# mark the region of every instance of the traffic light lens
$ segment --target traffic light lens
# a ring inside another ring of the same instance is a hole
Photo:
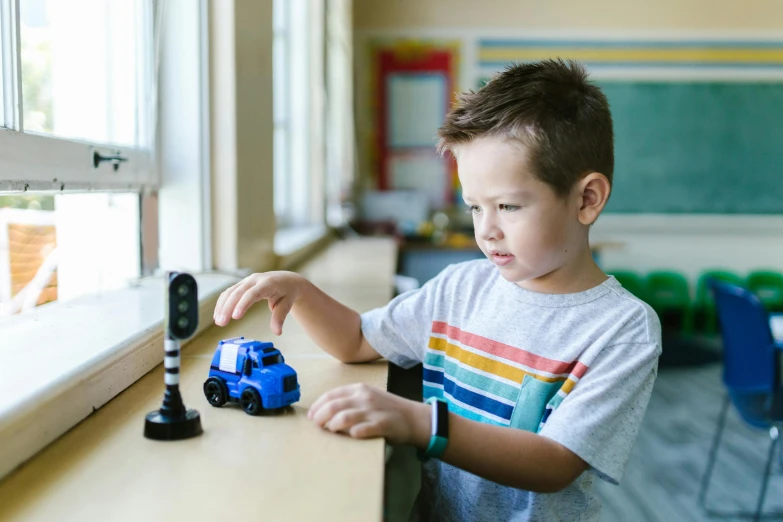
[[[187,285],[186,285],[183,284],[178,287],[178,294],[183,297],[187,295],[189,291],[189,289]]]
[[[182,301],[178,302],[178,310],[180,313],[184,313],[188,310],[189,306],[189,305],[188,301]]]
[[[186,317],[183,317],[179,318],[178,323],[177,323],[179,328],[184,330],[188,327],[189,323],[188,319]]]

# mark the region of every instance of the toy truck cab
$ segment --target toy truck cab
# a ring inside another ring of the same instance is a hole
[[[220,341],[212,360],[208,378],[204,384],[204,393],[209,403],[217,408],[228,402],[238,402],[247,414],[256,415],[265,409],[276,409],[286,407],[300,399],[300,388],[295,370],[286,364],[283,355],[271,342],[262,342],[239,337]]]

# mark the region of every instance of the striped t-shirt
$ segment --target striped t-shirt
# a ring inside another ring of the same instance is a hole
[[[451,265],[421,288],[398,296],[384,307],[362,314],[362,333],[375,350],[393,363],[406,368],[423,362],[423,398],[435,396],[448,400],[450,411],[472,420],[534,432],[558,442],[584,459],[591,468],[560,493],[540,494],[502,486],[434,459],[426,463],[417,512],[421,520],[520,521],[543,520],[599,520],[600,503],[591,490],[594,475],[618,484],[636,437],[653,386],[661,342],[660,322],[651,308],[624,290],[614,277],[587,291],[570,294],[543,294],[525,290],[501,277],[496,267],[486,259]]]

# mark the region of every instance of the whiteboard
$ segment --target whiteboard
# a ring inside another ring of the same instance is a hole
[[[447,205],[446,197],[449,186],[448,179],[448,170],[447,163],[437,155],[434,149],[424,151],[403,153],[392,153],[389,168],[391,183],[391,187],[395,189],[410,189],[419,190],[427,195],[431,208],[441,208]]]
[[[386,78],[389,104],[389,119],[387,125],[388,143],[391,148],[434,147],[438,128],[442,125],[446,109],[447,78],[444,74],[430,73],[393,73]]]

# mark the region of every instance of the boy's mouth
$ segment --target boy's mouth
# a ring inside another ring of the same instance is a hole
[[[494,252],[490,252],[490,258],[496,265],[500,266],[504,266],[511,262],[514,257],[512,254],[508,253]]]

